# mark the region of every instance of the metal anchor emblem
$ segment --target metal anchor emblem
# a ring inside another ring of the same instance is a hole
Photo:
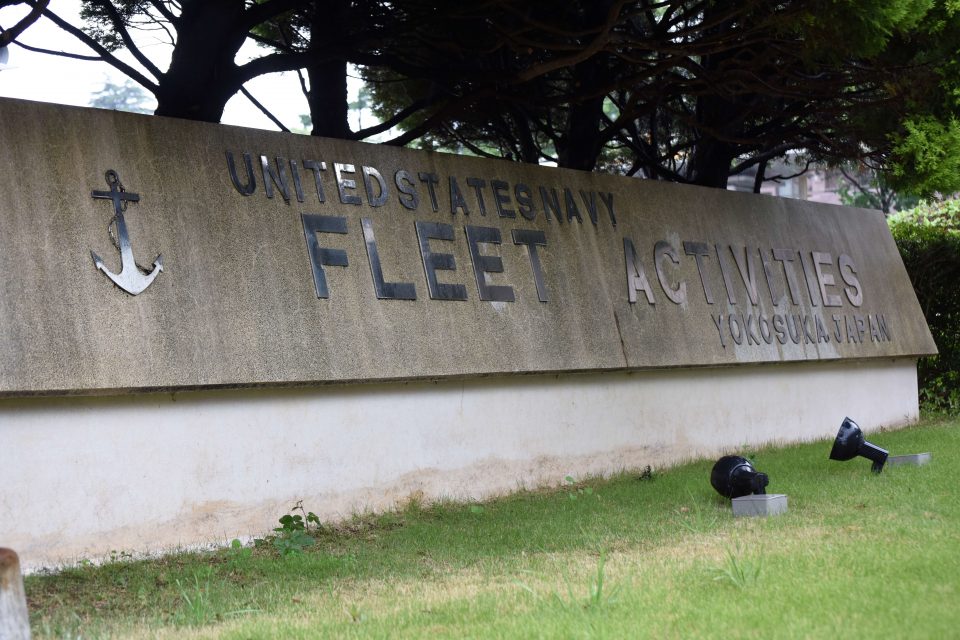
[[[115,214],[108,225],[108,233],[121,255],[121,269],[118,275],[107,269],[102,259],[92,250],[91,254],[96,268],[103,272],[115,285],[132,295],[137,295],[150,285],[163,269],[162,254],[155,258],[152,270],[148,272],[137,264],[134,257],[124,217],[128,202],[139,202],[139,194],[127,192],[123,186],[116,171],[111,169],[104,174],[110,191],[92,191],[91,196],[96,199],[108,199],[113,202]],[[111,228],[116,226],[116,237]]]

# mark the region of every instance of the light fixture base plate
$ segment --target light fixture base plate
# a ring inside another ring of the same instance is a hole
[[[893,456],[888,457],[887,464],[890,466],[909,465],[914,466],[919,466],[927,464],[932,461],[932,455],[929,451],[924,453]]]
[[[731,500],[734,517],[764,517],[782,514],[787,511],[787,495],[783,494],[754,494],[740,497]]]

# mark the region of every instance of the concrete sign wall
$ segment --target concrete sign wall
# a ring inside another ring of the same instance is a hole
[[[564,477],[670,464],[743,446],[832,436],[846,414],[868,430],[910,422],[918,417],[915,357],[935,349],[893,242],[880,213],[636,180],[112,112],[0,100],[0,452],[0,543],[17,549],[28,566],[74,561],[118,550],[154,550],[264,533],[297,501],[329,520],[392,506],[411,497],[478,499],[521,486],[562,483]],[[38,523],[33,513],[62,514]]]
[[[928,354],[935,348],[881,213],[592,174],[127,114],[5,100],[0,101],[0,194],[0,394],[70,393],[483,375],[496,373],[626,369]]]

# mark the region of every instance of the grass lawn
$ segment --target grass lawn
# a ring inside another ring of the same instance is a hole
[[[960,636],[960,419],[928,418],[918,427],[868,437],[893,455],[932,451],[933,463],[922,467],[895,467],[875,476],[864,458],[842,463],[827,460],[830,441],[745,452],[771,479],[770,492],[789,494],[789,513],[768,519],[733,519],[729,505],[708,485],[712,459],[650,474],[626,474],[610,480],[586,480],[555,491],[526,492],[482,504],[411,505],[403,511],[319,529],[316,543],[300,553],[281,555],[270,542],[256,549],[234,548],[215,553],[172,555],[159,560],[80,567],[25,580],[35,638],[322,638],[326,637],[679,638],[943,638]]]

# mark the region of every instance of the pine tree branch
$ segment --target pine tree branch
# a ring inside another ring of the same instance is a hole
[[[106,10],[115,31],[119,34],[127,49],[142,66],[156,78],[162,77],[163,73],[139,48],[133,40],[122,17],[110,0],[99,2]]]
[[[9,29],[5,30],[0,30],[0,48],[4,47],[15,41],[25,30],[39,19],[49,4],[49,0],[39,0],[39,1],[25,3],[32,6],[31,11],[15,25]]]
[[[14,44],[28,51],[49,55],[87,61],[102,61],[102,56],[93,56],[78,54],[62,51],[52,50],[28,45],[19,41],[13,41]]]
[[[361,140],[386,131],[397,125],[415,113],[436,103],[438,99],[430,98],[425,98],[416,101],[395,114],[387,120],[377,125],[359,130],[353,133],[351,138],[355,140]]]
[[[244,87],[242,85],[239,90],[242,94],[270,120],[283,132],[290,133],[290,130],[277,118]]]
[[[48,9],[42,13],[61,29],[72,35],[98,54],[100,59],[117,69],[156,95],[158,88],[157,83],[149,79],[136,69],[119,59],[94,39],[78,28],[70,24]],[[65,55],[65,57],[77,57],[75,56]]]

